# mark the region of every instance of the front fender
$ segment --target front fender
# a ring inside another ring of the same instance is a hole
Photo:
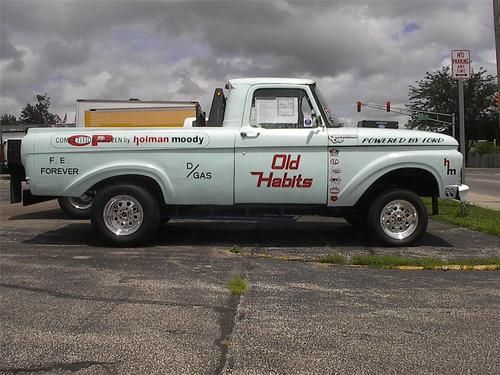
[[[342,206],[353,206],[369,188],[380,178],[388,173],[399,169],[410,168],[422,169],[430,173],[436,180],[440,194],[444,191],[444,184],[439,171],[439,166],[442,161],[443,151],[431,151],[427,150],[425,157],[416,157],[415,151],[401,152],[397,152],[386,154],[382,154],[378,157],[370,159],[362,168],[357,170],[352,165],[351,175],[343,190],[344,194],[340,196]],[[358,162],[357,165],[363,164]]]

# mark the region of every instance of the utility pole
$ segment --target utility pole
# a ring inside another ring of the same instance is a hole
[[[494,27],[495,35],[496,52],[497,70],[497,75],[498,91],[500,91],[500,0],[493,0]]]
[[[497,95],[497,101],[499,100],[498,98],[500,95],[500,0],[493,0],[493,4],[494,26],[495,37],[496,51],[497,73],[497,82],[498,86]],[[498,123],[497,134],[496,138],[500,138],[500,114],[498,117]]]
[[[463,81],[470,78],[470,50],[451,50],[451,66],[452,78],[458,81],[459,117],[459,137],[460,151],[463,156],[463,161],[461,175],[461,183],[465,185],[466,147],[465,141],[466,139],[465,135],[464,100],[464,83]]]
[[[465,121],[464,116],[465,118],[464,111],[464,81],[460,79],[458,82],[458,86],[459,108],[459,127],[460,151],[463,156],[463,163],[461,171],[461,180],[462,184],[465,184],[465,159],[466,155],[465,138]]]

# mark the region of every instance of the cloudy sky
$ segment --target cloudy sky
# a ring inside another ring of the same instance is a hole
[[[482,66],[496,76],[496,66],[492,6],[492,0],[446,1],[401,0],[397,1],[235,1],[146,1],[106,0],[48,1],[0,0],[0,112],[18,115],[25,104],[33,101],[36,93],[48,93],[52,100],[52,113],[74,117],[76,99],[126,99],[134,97],[146,100],[198,100],[208,112],[214,88],[223,86],[228,79],[238,77],[302,77],[316,79],[333,108],[345,123],[353,124],[360,119],[402,119],[381,111],[363,109],[361,115],[355,112],[355,101],[381,103],[390,99],[394,106],[402,106],[407,102],[408,86],[431,71],[449,63],[451,49],[470,49],[473,69]]]

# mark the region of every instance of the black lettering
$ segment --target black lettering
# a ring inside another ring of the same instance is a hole
[[[43,167],[41,168],[40,169],[40,174],[43,175],[78,175],[79,173],[79,169],[77,168],[54,168],[56,167],[50,168]]]

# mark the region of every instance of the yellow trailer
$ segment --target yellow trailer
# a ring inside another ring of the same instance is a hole
[[[118,100],[77,100],[77,127],[166,127],[171,128],[178,127],[205,126],[205,115],[202,111],[198,102],[163,101]]]

